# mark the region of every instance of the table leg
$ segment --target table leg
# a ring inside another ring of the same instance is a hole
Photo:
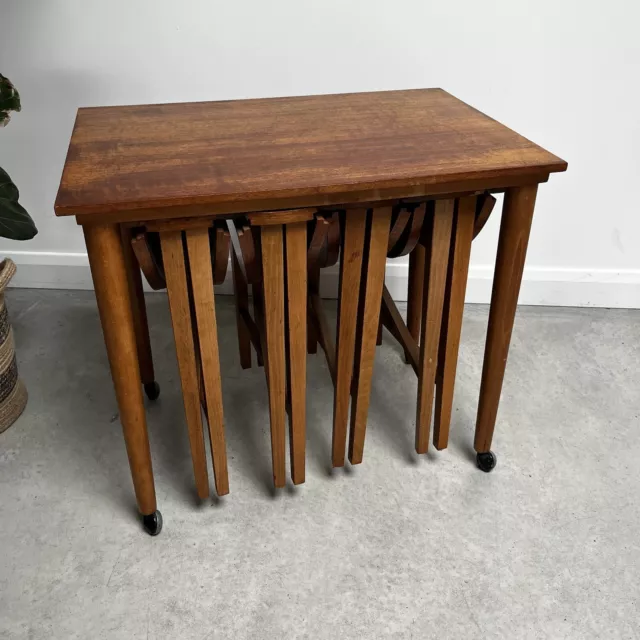
[[[341,253],[336,340],[336,368],[334,398],[332,446],[332,466],[341,468],[344,464],[346,444],[347,425],[353,368],[360,285],[367,215],[367,209],[358,209],[342,214]]]
[[[431,224],[430,245],[426,253],[421,327],[416,424],[416,453],[427,453],[432,409],[444,298],[454,210],[454,200],[437,200],[430,224]]]
[[[474,447],[477,453],[478,466],[485,471],[490,471],[495,466],[496,458],[490,450],[497,414],[508,353],[526,255],[537,190],[537,184],[507,189],[505,196],[497,254],[479,400]]]
[[[356,340],[354,377],[355,384],[350,422],[349,459],[352,464],[358,464],[362,461],[370,395],[377,334],[381,307],[392,207],[380,207],[374,209],[370,218],[363,262],[363,274]]]
[[[277,488],[285,486],[286,469],[285,460],[285,431],[286,391],[284,317],[285,310],[284,297],[284,277],[283,232],[282,225],[260,226],[263,279],[263,287],[264,321],[266,337],[265,364],[267,368],[271,430],[272,461],[274,484]]]
[[[243,310],[248,313],[249,308],[247,283],[244,278],[235,250],[232,246],[231,252],[232,262],[232,271],[234,286],[234,296],[236,312],[236,320],[239,348],[240,360],[241,368],[246,369],[251,368],[251,347],[250,334],[242,315]]]
[[[286,258],[288,331],[287,336],[288,375],[290,394],[290,455],[292,480],[294,484],[302,484],[305,480],[306,401],[307,312],[307,238],[306,222],[285,224],[285,254]]]
[[[317,353],[318,336],[313,322],[311,318],[311,313],[309,310],[308,314],[307,347],[307,351],[309,354],[313,354]],[[308,289],[314,294],[319,294],[320,268],[318,263],[314,265],[310,265],[308,269]]]
[[[131,303],[141,379],[146,394],[151,401],[158,398],[160,389],[155,377],[147,315],[140,269],[133,251],[131,240],[131,228],[122,226],[121,233],[123,248],[123,253],[129,286]]]
[[[447,278],[447,292],[443,309],[442,330],[438,358],[438,375],[436,381],[436,394],[433,442],[436,449],[441,450],[447,448],[453,401],[453,397],[464,307],[464,303],[474,226],[476,197],[459,198],[451,241],[451,247]]]
[[[201,409],[199,375],[187,278],[182,231],[162,231],[161,236],[161,243],[176,351],[182,387],[185,412],[197,493],[199,498],[203,499],[209,496],[209,485]]]
[[[407,327],[414,340],[418,343],[420,336],[420,321],[422,310],[422,300],[424,283],[425,263],[425,249],[422,244],[418,244],[409,256],[408,294],[407,311]],[[409,358],[405,352],[405,360],[408,364]]]
[[[216,490],[219,496],[229,494],[229,486],[225,437],[217,328],[209,234],[207,227],[187,230],[187,241],[196,321],[202,371],[202,387],[204,391]]]
[[[264,305],[264,284],[262,280],[259,282],[252,284],[252,298],[255,322],[260,336],[261,344],[264,346],[266,338],[265,336]],[[256,358],[258,366],[262,367],[266,358],[266,354],[263,347],[263,350],[256,353]]]
[[[142,394],[132,311],[125,262],[118,225],[97,225],[83,227],[99,312],[126,445],[138,508],[143,516],[143,523],[148,533],[155,536],[162,529],[162,517],[157,508],[152,466]]]
[[[264,347],[266,343],[266,338],[264,332],[265,325],[264,316],[264,283],[262,278],[259,281],[252,284],[252,301],[255,321],[260,333],[261,341],[263,348],[263,352],[257,352],[256,357],[258,366],[262,367],[266,358]],[[258,264],[262,265],[261,240],[260,230],[258,226],[250,228],[252,233],[255,246],[256,257]]]

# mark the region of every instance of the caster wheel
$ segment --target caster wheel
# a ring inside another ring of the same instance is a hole
[[[151,383],[144,384],[144,389],[147,396],[152,401],[156,400],[159,396],[160,392],[160,388],[158,383],[155,381]]]
[[[162,529],[163,521],[162,516],[160,511],[156,510],[154,513],[147,515],[143,515],[143,526],[145,530],[149,535],[154,536],[158,535]]]
[[[491,471],[495,468],[497,461],[497,457],[493,452],[489,451],[490,452],[478,452],[476,457],[476,461],[478,468],[487,473]]]

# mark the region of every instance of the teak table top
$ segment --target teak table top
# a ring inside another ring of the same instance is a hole
[[[81,222],[133,219],[248,211],[440,193],[476,186],[498,187],[547,179],[550,172],[565,171],[567,163],[441,89],[415,90],[174,104],[83,108],[79,109],[55,206],[56,215],[77,215]]]

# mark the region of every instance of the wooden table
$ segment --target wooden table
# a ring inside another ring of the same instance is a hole
[[[357,261],[365,257],[367,266],[364,314],[380,305],[389,222],[389,203],[399,199],[464,196],[489,190],[506,192],[500,234],[476,428],[475,450],[488,455],[496,418],[538,184],[547,181],[550,173],[566,170],[567,163],[442,90],[418,90],[200,103],[89,108],[79,109],[55,206],[58,216],[74,215],[83,227],[139,510],[149,533],[158,533],[161,523],[156,501],[141,384],[141,370],[153,396],[153,371],[137,358],[142,343],[149,339],[129,292],[141,291],[139,283],[129,283],[128,255],[121,240],[123,229],[140,224],[168,231],[198,229],[204,219],[251,213],[254,220],[281,225],[289,220],[278,211],[338,206],[346,209],[347,251]],[[361,339],[356,360],[360,380],[353,407],[360,428],[366,420],[375,337],[369,330]],[[354,359],[338,361],[337,412],[345,422],[349,392],[341,383]],[[281,280],[282,233],[268,233],[269,253],[281,262],[268,264],[276,271],[273,281]],[[272,315],[283,315],[282,288],[270,292]],[[271,342],[282,345],[281,330],[270,331]],[[343,341],[356,339],[342,325]],[[355,450],[354,461],[362,454]]]

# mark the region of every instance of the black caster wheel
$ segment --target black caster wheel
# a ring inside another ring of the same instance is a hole
[[[497,457],[493,452],[489,451],[490,452],[478,452],[476,456],[476,463],[479,469],[487,473],[491,471],[495,468],[497,461]]]
[[[154,536],[158,535],[162,529],[163,521],[161,513],[159,510],[157,510],[151,514],[147,515],[143,515],[143,526],[145,530],[149,535]]]
[[[144,384],[144,389],[147,396],[152,401],[156,400],[159,396],[160,392],[160,388],[158,383],[155,381],[151,383]]]

